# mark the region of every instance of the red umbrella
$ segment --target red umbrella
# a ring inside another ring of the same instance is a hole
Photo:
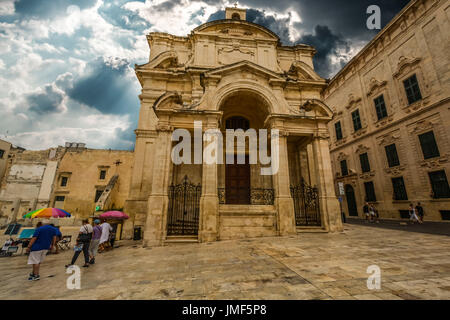
[[[118,211],[108,211],[103,213],[98,217],[102,218],[106,218],[123,219],[128,219],[129,217],[128,215],[122,212]]]

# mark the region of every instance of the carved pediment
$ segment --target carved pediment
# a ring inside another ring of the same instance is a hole
[[[380,139],[379,141],[379,145],[388,145],[397,142],[400,137],[400,133],[395,133],[393,134],[387,135]]]
[[[315,111],[316,115],[316,116],[333,117],[333,112],[330,107],[328,107],[325,103],[320,100],[314,99],[310,99],[300,105],[300,113]]]
[[[373,95],[387,85],[387,81],[378,81],[374,78],[371,78],[370,82],[369,83],[369,91],[367,95],[368,96],[369,96]]]
[[[411,58],[403,56],[402,55],[399,59],[396,72],[394,73],[394,77],[397,78],[401,76],[403,74],[408,70],[412,68],[416,65],[421,61],[421,58]]]
[[[348,155],[342,152],[340,152],[337,158],[338,161],[346,160],[348,157]]]
[[[228,74],[236,71],[237,70],[244,71],[248,71],[254,74],[262,76],[267,79],[272,79],[276,80],[283,81],[285,80],[278,75],[278,74],[266,68],[256,64],[250,61],[241,61],[232,64],[213,69],[205,72],[204,77],[207,78],[214,78],[221,77]]]
[[[141,67],[148,69],[163,69],[176,68],[181,66],[178,62],[178,54],[174,51],[167,51],[163,52],[158,55],[148,63],[144,65],[140,66]]]
[[[429,120],[425,120],[418,121],[412,130],[412,133],[417,134],[428,130],[432,130],[434,126],[437,122],[435,120],[434,122]]]
[[[361,144],[357,146],[356,152],[357,154],[361,154],[365,153],[369,151],[369,148]]]
[[[288,75],[299,79],[300,80],[314,80],[318,81],[323,79],[310,67],[310,66],[305,63],[301,61],[294,61],[291,66],[288,72]]]
[[[183,103],[181,95],[177,92],[166,92],[157,99],[153,105],[153,109],[156,111],[161,110],[167,110],[182,109],[183,107]]]
[[[279,37],[274,33],[268,29],[260,25],[249,22],[242,20],[215,20],[201,25],[193,30],[194,34],[208,35],[215,36],[222,36],[237,37],[245,39],[264,39],[274,41],[278,41]]]
[[[255,51],[243,48],[237,41],[230,46],[222,47],[218,49],[218,60],[219,64],[226,65],[234,63],[245,60],[250,61],[254,61],[255,57]]]
[[[361,99],[360,97],[356,97],[352,94],[349,94],[349,98],[346,106],[347,109],[351,109],[352,108],[361,101]]]

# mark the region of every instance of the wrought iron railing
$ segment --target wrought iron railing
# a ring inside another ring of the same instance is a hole
[[[169,186],[169,201],[167,227],[167,235],[198,235],[199,215],[199,211],[201,192],[201,184],[195,185],[189,182],[189,181],[186,175],[181,184],[173,185],[173,184]]]
[[[305,183],[303,179],[299,185],[290,187],[291,195],[293,199],[294,204],[295,218],[297,226],[321,226],[319,199],[318,188],[310,186]]]
[[[248,204],[255,205],[273,205],[274,203],[274,189],[256,188],[250,188],[249,192],[250,196],[250,203]],[[218,188],[218,193],[219,203],[222,204],[226,204],[226,189],[224,188]]]

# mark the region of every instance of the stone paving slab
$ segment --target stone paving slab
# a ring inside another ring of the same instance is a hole
[[[182,244],[163,247],[143,248],[139,245],[129,244],[99,255],[96,264],[87,269],[81,267],[81,290],[70,290],[66,288],[67,275],[64,266],[70,259],[73,251],[47,256],[41,268],[41,280],[33,282],[26,281],[30,269],[26,256],[0,258],[0,299],[192,299],[273,299],[277,300],[326,299],[349,300],[450,299],[450,237],[352,225],[346,225],[344,233],[338,234],[312,233],[295,236],[223,241],[207,244]],[[371,265],[378,265],[381,270],[381,290],[371,290],[367,289],[367,268]],[[83,264],[81,255],[77,264]]]

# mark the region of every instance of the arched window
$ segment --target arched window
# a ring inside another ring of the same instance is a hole
[[[236,117],[231,117],[226,120],[226,129],[232,129],[236,130],[238,129],[242,129],[245,131],[249,129],[250,127],[249,122],[246,118],[238,116],[234,116]]]
[[[236,12],[232,14],[232,19],[235,20],[241,20],[239,13],[236,13]]]

